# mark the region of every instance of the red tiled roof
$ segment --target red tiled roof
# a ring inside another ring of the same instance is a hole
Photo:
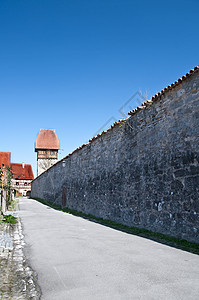
[[[31,165],[27,164],[24,164],[24,168],[23,169],[23,165],[18,163],[10,163],[13,174],[13,178],[16,179],[23,179],[28,180],[26,179],[33,180],[34,178],[34,177]]]
[[[10,152],[0,152],[0,168],[1,168],[3,164],[6,168],[8,165],[8,167],[10,166],[10,162],[11,154]]]
[[[54,129],[40,129],[40,131],[35,142],[35,150],[38,149],[60,149],[60,142]]]

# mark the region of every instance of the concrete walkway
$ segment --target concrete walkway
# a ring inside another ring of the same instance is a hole
[[[26,246],[26,254],[32,268],[37,272],[39,283],[42,293],[42,299],[47,300],[99,300],[158,299],[199,300],[199,255],[192,254],[139,237],[127,234],[78,217],[54,210],[31,199],[21,199],[19,205],[20,209],[19,214],[21,218]]]

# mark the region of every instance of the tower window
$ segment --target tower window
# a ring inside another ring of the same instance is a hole
[[[54,155],[54,151],[51,151],[51,155]]]

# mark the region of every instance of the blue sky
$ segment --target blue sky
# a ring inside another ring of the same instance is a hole
[[[61,142],[61,150],[59,156],[61,158],[85,142],[101,129],[106,122],[111,119],[110,123],[121,118],[120,108],[133,95],[140,90],[144,98],[149,98],[154,94],[183,75],[198,64],[199,44],[198,34],[199,26],[198,12],[199,8],[199,0],[180,1],[96,0],[0,0],[0,96],[1,130],[0,151],[10,151],[12,162],[23,162],[32,164],[33,170],[36,176],[36,153],[34,153],[34,143],[40,128],[55,129]],[[138,105],[135,96],[124,109],[124,113]]]

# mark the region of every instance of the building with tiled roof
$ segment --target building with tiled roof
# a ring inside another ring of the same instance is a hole
[[[11,163],[11,166],[13,174],[13,178],[16,179],[30,179],[30,180],[34,179],[34,177],[31,165],[27,164],[13,163]]]
[[[5,175],[4,179],[6,182],[6,173],[7,167],[11,167],[12,175],[12,182],[11,184],[12,188],[16,195],[23,196],[27,195],[31,190],[31,183],[34,178],[32,168],[30,164],[18,163],[12,163],[10,162],[11,158],[11,153],[9,152],[0,152],[0,167],[3,171]]]
[[[50,167],[56,163],[57,161],[58,150],[60,149],[60,142],[57,135],[55,131],[55,129],[40,129],[40,130],[35,142],[35,152],[37,152],[37,174],[38,176],[45,171]]]
[[[0,168],[3,168],[5,166],[11,167],[10,166],[11,153],[9,152],[0,152]]]
[[[12,185],[13,189],[16,191],[18,195],[27,195],[31,190],[31,183],[34,178],[34,177],[31,165],[22,163],[11,163],[11,169],[13,174]]]

